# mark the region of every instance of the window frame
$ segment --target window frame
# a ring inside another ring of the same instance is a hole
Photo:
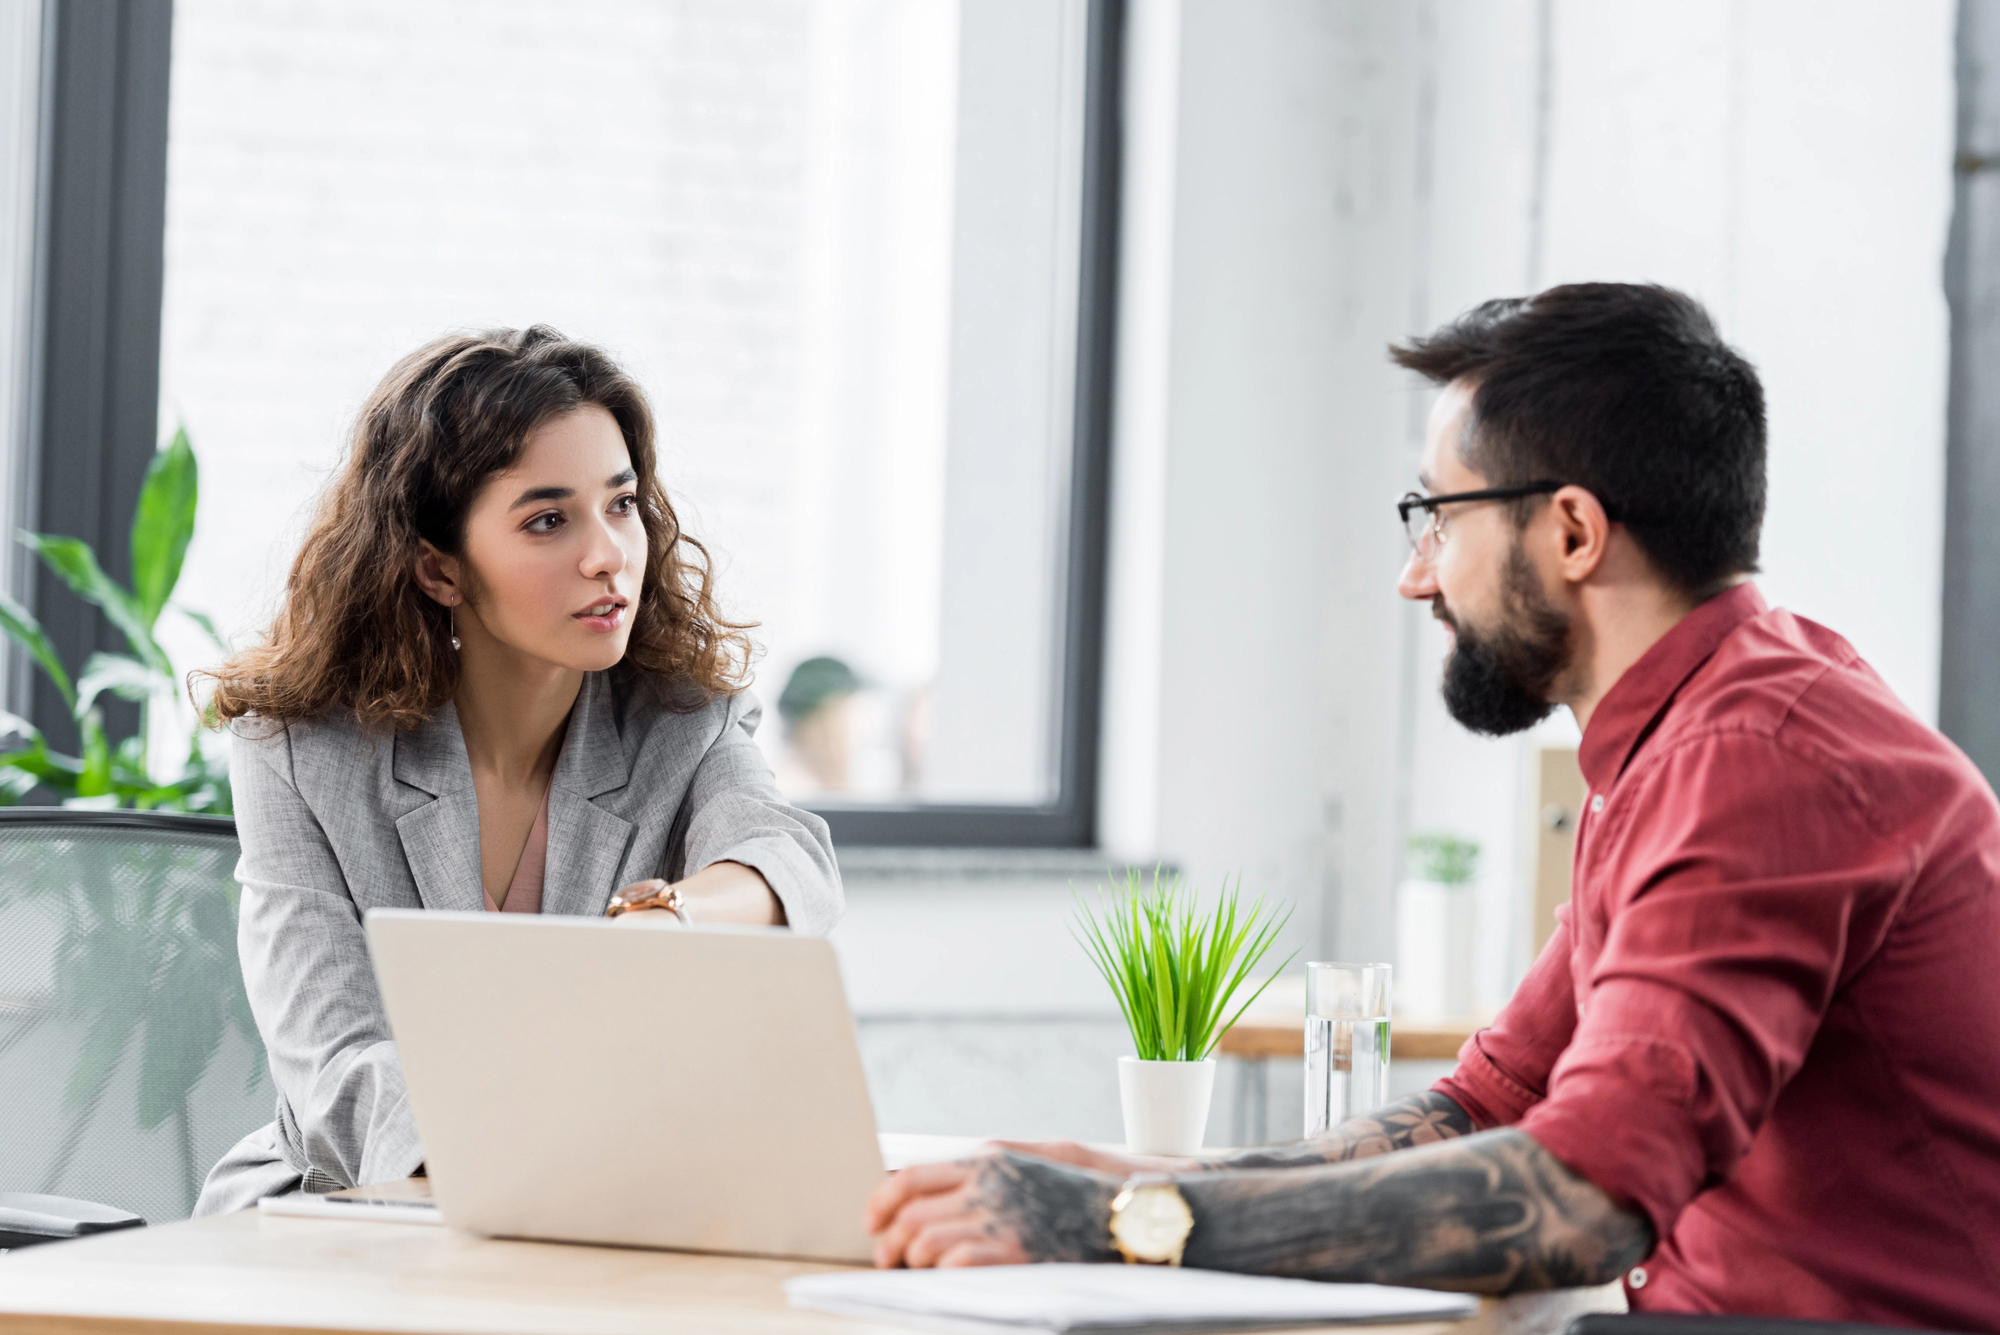
[[[88,541],[113,579],[130,571],[129,522],[157,445],[166,187],[167,124],[173,11],[171,0],[109,4],[43,0],[42,47],[30,382],[25,458],[16,461],[15,514],[4,516],[8,527],[65,534]],[[53,573],[17,553],[7,567],[66,667],[79,669],[93,651],[124,652],[123,639],[98,610],[74,595]],[[11,698],[58,750],[75,751],[79,735],[67,707],[50,682],[15,653],[8,689]],[[138,730],[138,706],[106,697],[102,706],[111,743]]]
[[[915,847],[1091,848],[1095,846],[1102,699],[1121,203],[1126,0],[1088,0],[1084,77],[1073,426],[1059,661],[1055,672],[1061,698],[1056,730],[1056,795],[1044,805],[850,803],[808,798],[803,804],[827,820],[836,846]]]
[[[173,15],[171,0],[142,5],[44,2],[42,175],[36,245],[35,383],[41,408],[28,433],[19,524],[84,537],[114,574],[130,565],[126,524],[156,446],[163,280],[168,91]],[[1044,805],[811,803],[840,843],[852,846],[1089,848],[1095,846],[1118,278],[1126,0],[1087,0],[1079,230],[1076,368],[1057,683],[1061,706],[1055,724],[1056,794]],[[92,649],[119,649],[114,629],[43,570],[23,580],[61,658],[81,664]],[[74,744],[74,726],[54,689],[38,676],[31,685],[16,681],[12,694],[55,745]],[[122,718],[107,718],[115,738],[136,726],[136,709],[113,701]]]

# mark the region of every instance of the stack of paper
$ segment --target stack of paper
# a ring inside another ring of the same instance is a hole
[[[1343,1323],[1375,1323],[1461,1319],[1478,1310],[1475,1297],[1422,1290],[1358,1284],[1331,1284],[1171,1268],[1116,1265],[1043,1264],[1039,1265],[941,1270],[858,1272],[814,1275],[788,1280],[786,1290],[792,1305],[952,1332],[1115,1332],[1119,1335],[1161,1335]]]

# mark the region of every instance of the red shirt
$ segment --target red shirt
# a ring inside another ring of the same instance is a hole
[[[1909,712],[1846,642],[1822,627],[1767,605],[1745,584],[1696,608],[1614,684],[1592,717],[1578,757],[1591,793],[1577,830],[1572,906],[1497,1023],[1467,1041],[1453,1076],[1437,1084],[1483,1127],[1516,1123],[1566,1165],[1651,1220],[1660,1246],[1625,1282],[1634,1309],[1815,1317],[1967,1331],[2000,1329],[2000,803],[1966,756]]]

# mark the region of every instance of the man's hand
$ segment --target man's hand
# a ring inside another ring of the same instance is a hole
[[[879,1236],[874,1261],[881,1268],[1013,1264],[1035,1261],[1110,1261],[1109,1208],[1123,1178],[1002,1149],[958,1162],[914,1165],[888,1177],[871,1196],[863,1219],[868,1232]]]

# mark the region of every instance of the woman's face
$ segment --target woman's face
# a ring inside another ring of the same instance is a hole
[[[460,559],[440,558],[438,569],[461,600],[453,607],[464,651],[478,652],[484,639],[527,656],[579,671],[605,670],[623,659],[638,606],[649,546],[640,515],[636,476],[624,438],[613,416],[600,406],[589,404],[540,425],[529,437],[515,466],[488,479],[469,509]]]

